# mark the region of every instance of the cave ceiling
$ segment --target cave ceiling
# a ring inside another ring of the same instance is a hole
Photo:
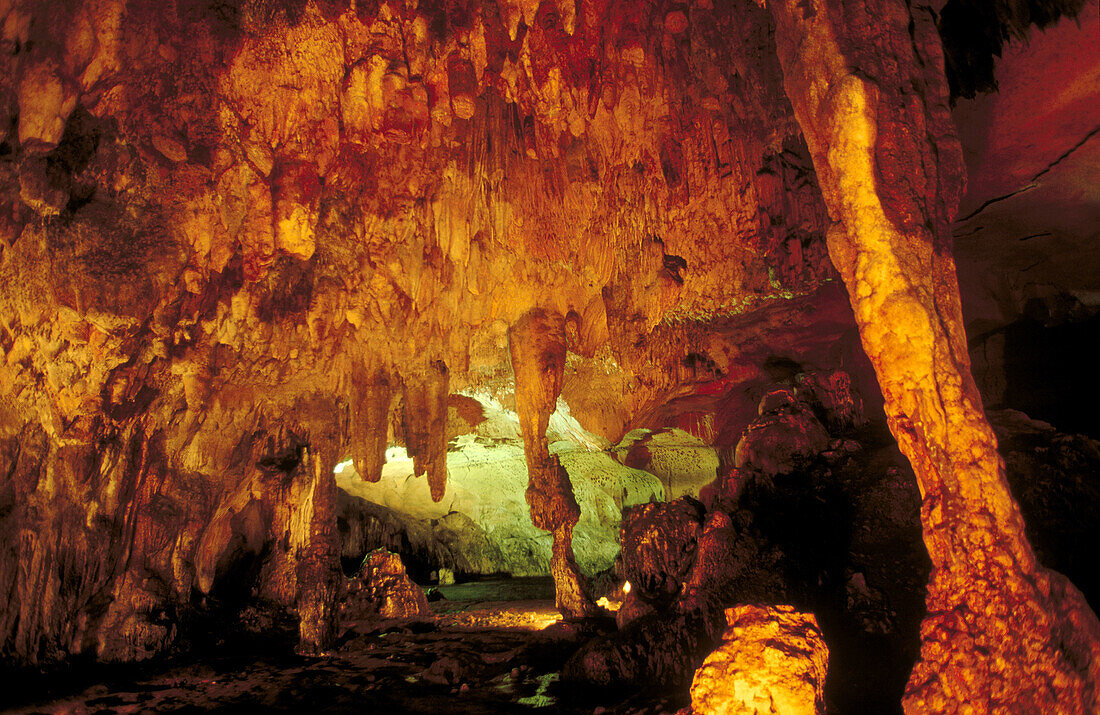
[[[662,353],[676,338],[649,343],[655,327],[704,322],[814,291],[834,277],[822,240],[827,218],[809,159],[781,85],[770,15],[755,3],[546,3],[132,2],[92,0],[66,4],[15,2],[0,8],[4,30],[2,207],[4,388],[60,433],[81,422],[142,411],[154,398],[168,413],[225,404],[296,400],[315,392],[347,394],[355,373],[394,375],[397,380],[445,364],[452,390],[483,383],[507,364],[506,331],[526,311],[539,306],[567,316],[571,352],[587,356],[609,351],[622,364],[682,357]]]
[[[1096,711],[1100,624],[1068,580],[1041,567],[1026,538],[972,371],[952,247],[952,217],[968,286],[1010,322],[1033,293],[1095,294],[1096,141],[1095,36],[1076,41],[1062,14],[1096,25],[1096,4],[1062,0],[995,3],[979,64],[996,65],[1005,95],[951,107],[949,89],[986,88],[993,79],[971,72],[941,21],[987,8],[978,0],[923,4],[890,0],[548,0],[363,0],[0,0],[0,506],[0,581],[11,595],[0,615],[0,652],[33,663],[89,652],[104,660],[141,660],[165,649],[195,592],[209,594],[239,539],[261,554],[250,595],[298,610],[300,653],[324,653],[339,632],[335,467],[350,457],[360,478],[378,483],[390,444],[400,442],[435,504],[444,504],[451,413],[472,424],[486,418],[471,395],[514,419],[522,436],[531,524],[547,536],[557,607],[571,617],[597,613],[571,543],[582,509],[547,431],[563,397],[569,430],[601,450],[637,427],[674,425],[724,460],[761,403],[759,391],[821,370],[854,372],[910,462],[924,502],[922,529],[931,564],[921,654],[906,693],[909,711],[947,711],[942,703],[980,695],[1051,710],[1061,695]],[[1036,22],[1054,33],[1024,59],[1003,42]]]
[[[693,397],[700,382],[766,382],[760,366],[772,354],[852,366],[835,341],[854,327],[824,243],[828,219],[809,154],[783,88],[771,13],[757,2],[369,2],[88,0],[77,3],[7,2],[0,5],[4,49],[0,79],[0,340],[6,355],[0,382],[18,422],[32,418],[57,435],[87,436],[138,415],[155,414],[158,425],[185,425],[177,450],[234,425],[276,422],[291,408],[306,422],[361,401],[434,389],[511,389],[507,331],[531,309],[565,315],[570,355],[564,396],[585,425],[612,441],[655,415],[668,400]],[[972,179],[957,233],[962,265],[1049,273],[1042,279],[1086,293],[1095,289],[1085,229],[1095,212],[1087,151],[1060,157],[1066,142],[1092,136],[1088,79],[1096,64],[1073,67],[1068,49],[1032,68],[1011,48],[999,66],[1015,100],[980,97],[956,108]],[[1018,148],[1035,108],[1060,121],[1058,138]],[[1066,90],[1053,103],[1035,100],[1052,70],[1066,74]],[[1069,248],[1036,269],[1038,242]],[[344,454],[346,425],[334,426],[332,450]]]

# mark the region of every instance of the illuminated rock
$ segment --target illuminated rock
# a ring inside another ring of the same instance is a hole
[[[447,366],[440,361],[433,362],[403,376],[403,391],[404,403],[403,422],[408,453],[412,457],[416,476],[426,474],[432,500],[438,502],[443,498],[447,479],[446,456],[446,430],[448,383],[449,376]]]
[[[528,467],[529,483],[526,495],[533,524],[553,534],[551,569],[555,583],[557,604],[566,616],[584,616],[595,613],[595,606],[576,564],[572,545],[573,531],[581,515],[568,474],[557,457],[549,453],[546,436],[550,416],[555,410],[561,391],[566,349],[564,322],[561,316],[544,311],[534,310],[524,315],[509,331],[509,343],[515,377],[517,411],[524,440],[524,450]]]
[[[365,558],[359,571],[349,583],[347,596],[340,613],[344,619],[359,619],[373,617],[404,619],[430,615],[431,611],[424,592],[410,580],[399,555],[379,549],[371,553]]]
[[[675,428],[661,431],[631,430],[615,448],[617,458],[625,465],[646,471],[658,477],[665,486],[668,500],[672,500],[684,495],[698,497],[701,488],[715,479],[719,466],[719,459],[716,451],[713,447],[697,437],[682,430]]]
[[[400,448],[392,448],[375,484],[363,482],[349,463],[338,466],[337,483],[347,494],[383,508],[386,514],[348,507],[345,518],[376,531],[375,541],[366,541],[367,534],[349,536],[351,543],[409,549],[406,564],[413,553],[429,571],[441,564],[467,574],[509,573],[515,576],[549,575],[552,536],[533,525],[525,495],[529,482],[517,415],[485,395],[476,399],[452,394],[452,402],[477,404],[477,427],[472,427],[455,411],[448,421],[448,433],[453,435],[446,454],[448,479],[443,500],[433,501],[427,483],[414,477],[412,462]],[[560,404],[548,423],[549,450],[567,470],[581,513],[573,535],[574,554],[580,570],[589,577],[612,567],[619,552],[618,537],[623,509],[665,498],[663,487],[654,475],[621,465],[597,445],[596,436],[584,431]]]
[[[696,673],[691,688],[691,714],[696,715],[724,715],[762,713],[781,713],[795,715],[816,715],[825,712],[824,692],[830,654],[813,614],[798,613],[792,606],[763,607],[747,605],[728,609],[726,615],[729,627],[719,648],[708,656]]]
[[[640,598],[650,602],[669,602],[678,595],[687,576],[694,564],[699,540],[702,535],[702,506],[688,497],[665,504],[645,504],[633,508],[625,514],[622,530],[622,574],[633,585],[629,598]]]
[[[942,55],[931,14],[912,16],[890,3],[876,3],[878,11],[842,18],[819,3],[801,4],[786,0],[772,4],[785,84],[812,153],[825,200],[836,222],[829,232],[830,253],[847,286],[864,346],[878,376],[891,429],[912,465],[922,492],[924,537],[933,565],[926,601],[928,616],[923,623],[921,658],[910,677],[904,705],[911,712],[960,712],[972,709],[1089,712],[1100,708],[1100,624],[1080,593],[1064,577],[1041,567],[1025,537],[1019,509],[1008,490],[1003,464],[971,374],[948,224],[962,193],[961,153],[947,109],[947,87],[940,70]],[[893,180],[932,157],[935,167],[919,182]],[[851,66],[886,68],[872,84]],[[915,40],[891,45],[886,27],[894,27]],[[902,87],[922,86],[921,101],[905,102]],[[909,130],[918,123],[928,129],[918,135]]]

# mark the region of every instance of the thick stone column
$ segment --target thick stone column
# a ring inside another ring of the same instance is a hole
[[[876,370],[891,430],[913,466],[923,498],[923,534],[933,565],[926,601],[928,614],[922,626],[922,655],[911,676],[903,703],[908,712],[1099,712],[1100,626],[1081,595],[1064,577],[1040,567],[1025,537],[1022,518],[1005,482],[1003,462],[971,374],[948,228],[962,187],[961,154],[948,111],[941,52],[930,9],[895,0],[770,0],[786,90],[809,146],[832,223],[828,238],[830,255],[847,287],[864,347]]]
[[[333,462],[322,459],[321,455],[307,448],[303,468],[308,470],[311,478],[301,495],[302,501],[292,526],[292,538],[302,538],[298,551],[296,603],[299,617],[300,640],[297,652],[309,655],[322,653],[334,644],[339,625],[339,598],[342,585],[339,563],[339,547],[336,523],[336,488]]]
[[[565,320],[561,315],[537,309],[525,314],[509,331],[509,343],[515,379],[516,404],[523,436],[530,482],[526,494],[534,526],[553,533],[552,571],[555,583],[557,606],[566,617],[580,617],[594,613],[595,609],[575,561],[572,546],[572,534],[581,514],[568,475],[556,456],[549,453],[546,435],[550,415],[554,412],[562,387],[566,350]]]

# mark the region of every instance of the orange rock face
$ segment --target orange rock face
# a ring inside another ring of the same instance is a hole
[[[580,516],[580,510],[567,474],[556,456],[549,453],[546,435],[550,415],[554,411],[561,391],[566,352],[566,337],[563,317],[543,311],[531,311],[510,329],[509,338],[516,388],[516,404],[523,436],[530,483],[526,495],[534,525],[554,534],[551,567],[556,587],[556,602],[565,614],[573,616],[589,615],[595,612],[590,595],[575,561],[572,546],[572,534]]]
[[[828,667],[829,652],[813,614],[800,613],[790,606],[765,607],[746,605],[727,609],[726,616],[729,626],[719,648],[709,655],[696,673],[691,688],[691,714],[696,715],[725,715],[761,713],[781,713],[795,715],[817,715],[825,712],[824,688]]]
[[[349,455],[366,480],[379,479],[388,444],[405,445],[435,500],[446,504],[447,413],[453,391],[484,389],[515,401],[524,436],[532,520],[551,534],[559,606],[572,616],[592,612],[570,543],[580,512],[567,475],[547,448],[547,421],[563,393],[595,433],[614,441],[673,399],[700,398],[681,426],[731,447],[752,416],[716,396],[759,379],[772,345],[758,336],[836,316],[826,283],[841,276],[899,442],[913,463],[925,498],[925,537],[934,565],[922,658],[910,683],[909,709],[1012,708],[1030,702],[1069,712],[1097,709],[1097,621],[1072,586],[1034,562],[969,371],[947,226],[960,197],[962,174],[931,11],[894,0],[734,2],[503,1],[422,2],[76,0],[0,3],[0,589],[0,652],[22,662],[56,661],[81,652],[117,661],[146,658],[169,646],[175,630],[155,615],[220,593],[232,573],[249,572],[248,594],[298,611],[303,651],[324,651],[335,631],[337,593],[333,467]],[[688,578],[704,601],[709,582],[701,572]]]
[[[890,428],[914,468],[922,494],[924,538],[934,567],[926,601],[929,614],[923,625],[921,658],[909,681],[904,707],[910,712],[1029,711],[1091,712],[1100,707],[1096,676],[1100,669],[1100,625],[1080,594],[1060,576],[1041,568],[1024,536],[1022,518],[1005,482],[1004,467],[970,372],[948,225],[960,196],[961,156],[947,112],[946,86],[936,68],[941,61],[930,15],[909,16],[889,3],[870,3],[842,18],[817,2],[807,6],[776,3],[777,39],[788,92],[811,150],[834,225],[829,232],[830,253],[848,288],[863,344],[883,389]],[[921,88],[921,101],[906,101],[897,80],[873,84],[848,69],[853,66],[882,67],[882,78],[892,73]],[[894,181],[901,171],[936,166],[915,183]],[[911,34],[916,42],[892,45],[890,37]],[[871,25],[878,30],[876,43],[866,44]],[[927,133],[915,137],[910,126],[927,126]]]

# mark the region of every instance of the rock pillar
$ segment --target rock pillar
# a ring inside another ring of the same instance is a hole
[[[594,613],[594,607],[574,558],[572,543],[573,530],[580,517],[580,509],[574,495],[568,474],[555,455],[549,453],[546,431],[562,388],[566,351],[565,321],[561,315],[537,309],[525,314],[509,331],[509,343],[515,379],[516,404],[523,436],[530,483],[526,493],[534,525],[553,534],[553,548],[551,566],[555,584],[557,606],[566,617],[580,617]]]
[[[928,614],[922,626],[922,655],[909,680],[904,701],[907,712],[1099,712],[1097,685],[1100,668],[1100,625],[1080,594],[1064,577],[1040,567],[1025,537],[1022,518],[1005,480],[1003,464],[970,370],[949,228],[963,186],[961,153],[948,110],[941,49],[931,10],[896,0],[771,0],[786,90],[810,149],[832,223],[827,240],[831,257],[846,284],[865,350],[876,370],[890,427],[914,469],[923,498],[922,527],[933,568],[926,599]]]

